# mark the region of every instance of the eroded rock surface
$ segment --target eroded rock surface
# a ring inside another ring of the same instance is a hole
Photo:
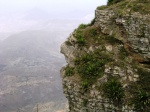
[[[69,111],[72,112],[142,112],[146,112],[150,111],[150,101],[149,97],[150,93],[150,79],[150,23],[150,15],[146,14],[145,15],[137,12],[127,13],[120,15],[113,9],[105,8],[104,10],[95,10],[95,20],[93,24],[85,25],[80,25],[69,37],[67,41],[62,44],[61,48],[61,52],[65,55],[67,63],[66,67],[62,68],[61,72],[63,83],[63,89],[69,103]],[[144,100],[140,99],[140,95],[146,98]]]

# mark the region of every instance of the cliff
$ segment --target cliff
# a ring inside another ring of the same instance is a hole
[[[62,68],[61,72],[63,83],[63,89],[69,103],[69,111],[72,112],[138,112],[150,112],[150,14],[150,8],[148,5],[150,2],[149,0],[124,0],[118,3],[107,6],[102,6],[97,8],[95,12],[95,19],[91,23],[86,25],[82,24],[70,34],[69,38],[63,43],[61,47],[61,51],[65,56],[68,64]]]

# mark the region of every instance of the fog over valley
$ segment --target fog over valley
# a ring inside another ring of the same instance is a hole
[[[84,1],[76,0],[60,0],[56,1],[48,0],[36,0],[38,1],[30,0],[4,0],[6,1],[0,0],[0,112],[37,112],[37,108],[39,112],[65,112],[67,105],[67,101],[63,94],[62,87],[60,72],[61,67],[66,64],[64,57],[60,52],[60,46],[66,39],[69,35],[79,24],[84,23],[89,23],[94,17],[94,12],[95,8],[99,5],[106,4],[106,0],[102,2],[98,0],[82,0]]]

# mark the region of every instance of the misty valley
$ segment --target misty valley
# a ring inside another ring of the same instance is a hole
[[[60,110],[64,108],[66,104],[66,100],[63,95],[61,84],[61,81],[59,73],[60,67],[64,64],[63,57],[59,53],[59,41],[57,40],[59,38],[60,34],[57,35],[57,39],[53,39],[53,33],[44,31],[26,31],[21,33],[11,36],[4,40],[0,45],[0,108],[1,112],[14,112],[18,111],[23,112],[32,112],[37,111],[37,104],[40,111],[51,110],[51,112],[56,110]]]
[[[35,30],[26,28],[28,29],[26,31],[18,29],[18,33],[14,31],[7,34],[3,35],[5,33],[0,33],[2,37],[0,43],[0,112],[36,112],[38,107],[38,112],[54,112],[61,111],[63,112],[67,105],[67,101],[63,94],[61,81],[60,72],[61,67],[65,64],[64,56],[60,54],[60,46],[61,44],[73,29],[81,20],[74,20],[77,22],[72,24],[73,20],[69,21],[57,19],[55,20],[49,20],[45,25],[45,21],[41,23],[39,19],[36,27],[35,24]],[[52,26],[47,26],[48,22]],[[23,27],[21,23],[20,27]],[[70,26],[67,29],[66,26]]]

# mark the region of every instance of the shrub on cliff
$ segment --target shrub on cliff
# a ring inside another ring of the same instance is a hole
[[[124,0],[108,0],[107,5],[109,5],[123,1]]]
[[[85,39],[83,35],[83,31],[80,29],[84,29],[86,26],[82,24],[81,24],[77,30],[76,31],[75,38],[76,36],[78,46],[81,46],[79,47],[84,46],[86,45],[86,43]]]
[[[124,96],[124,90],[120,82],[115,79],[112,79],[110,80],[104,84],[104,90],[106,97],[107,97],[113,101],[115,103],[113,104],[119,105],[122,100],[122,99]]]
[[[94,83],[95,83],[96,80],[103,75],[104,71],[104,65],[108,62],[112,61],[112,60],[107,54],[103,53],[101,53],[98,49],[97,51],[88,53],[81,56],[82,57],[77,58],[74,60],[76,67],[76,69],[75,69],[77,73],[81,77],[82,83],[82,85],[83,89],[87,90],[89,87],[90,86]]]
[[[67,66],[65,69],[65,76],[72,76],[74,73],[74,68]]]
[[[139,92],[136,96],[134,103],[135,103],[135,107],[137,111],[146,112],[148,112],[148,109],[150,105],[150,96],[147,92],[143,91],[139,91]]]

